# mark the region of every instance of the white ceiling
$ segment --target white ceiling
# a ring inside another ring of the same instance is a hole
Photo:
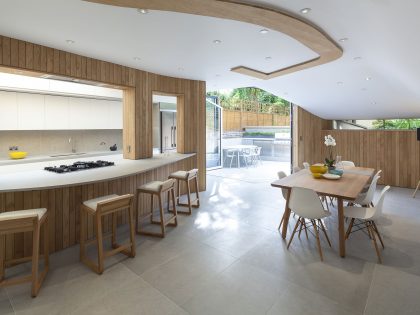
[[[104,60],[166,75],[207,81],[207,90],[252,86],[257,86],[291,101],[324,118],[351,119],[420,117],[420,61],[418,55],[420,40],[415,32],[420,28],[419,10],[420,2],[413,0],[356,0],[348,1],[326,0],[316,2],[305,0],[257,0],[244,2],[264,5],[289,11],[299,15],[299,10],[309,6],[312,10],[302,17],[324,29],[335,40],[346,37],[348,41],[340,43],[344,51],[343,57],[333,62],[313,68],[265,81],[257,80],[228,70],[233,67],[241,65],[266,71],[271,71],[313,58],[316,54],[293,39],[281,33],[272,31],[265,35],[259,34],[260,26],[220,19],[167,12],[152,11],[144,16],[133,9],[113,7],[84,2],[79,0],[1,0],[0,21],[0,34]],[[67,39],[75,40],[75,44],[66,44]],[[214,39],[222,40],[220,44],[213,44]],[[132,57],[140,57],[139,62]]]

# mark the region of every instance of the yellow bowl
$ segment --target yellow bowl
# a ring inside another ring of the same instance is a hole
[[[323,174],[319,173],[312,173],[312,175],[315,179],[319,179],[323,177]]]
[[[327,172],[329,168],[324,165],[320,164],[313,164],[315,165],[311,165],[310,168],[311,173],[316,174],[321,174],[321,175]]]
[[[9,155],[11,159],[22,159],[26,157],[27,156],[27,152],[19,151],[9,151]]]

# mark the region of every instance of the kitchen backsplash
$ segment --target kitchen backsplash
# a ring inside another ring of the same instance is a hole
[[[71,153],[73,146],[77,152],[109,151],[109,147],[116,143],[118,150],[122,150],[122,130],[52,130],[50,131],[0,131],[0,159],[4,159],[8,158],[8,151],[10,146],[18,146],[20,151],[27,151],[29,156],[40,156],[65,153]],[[71,137],[71,142],[68,141]]]

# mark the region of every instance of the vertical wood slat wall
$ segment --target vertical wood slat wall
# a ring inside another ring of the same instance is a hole
[[[49,241],[50,251],[54,252],[77,244],[79,240],[80,230],[79,220],[80,207],[83,201],[89,199],[113,193],[120,194],[125,194],[130,193],[135,195],[137,187],[153,180],[167,178],[170,173],[180,169],[189,169],[193,168],[196,162],[194,156],[190,158],[164,166],[154,170],[139,174],[118,179],[105,181],[89,184],[43,190],[22,191],[14,192],[0,193],[0,212],[27,209],[44,207],[48,209]],[[6,242],[6,259],[20,258],[26,255],[30,255],[32,250],[32,232],[18,233],[12,235],[7,235]],[[139,215],[145,214],[150,208],[150,196],[141,195],[140,200]],[[87,234],[90,239],[94,234],[93,220],[90,218],[87,228]],[[111,230],[111,220],[107,215],[104,220],[105,233]],[[128,213],[118,214],[118,224],[127,223],[127,217]],[[157,207],[157,203],[153,206]]]
[[[416,140],[416,130],[332,130],[331,121],[322,119],[306,111],[299,107],[295,106],[293,110],[295,123],[296,125],[294,129],[295,133],[294,141],[296,145],[294,152],[294,165],[302,166],[302,163],[306,161],[310,163],[322,163],[327,154],[324,142],[324,137],[329,134],[333,136],[336,140],[337,145],[334,149],[334,155],[341,155],[343,160],[349,160],[355,162],[356,166],[369,167],[383,171],[379,183],[398,187],[415,188],[420,178],[420,142]]]
[[[153,155],[152,132],[152,92],[157,92],[178,95],[182,95],[184,99],[178,120],[178,153],[197,153],[197,162],[195,166],[200,170],[200,189],[205,191],[205,99],[206,89],[203,81],[181,79],[163,76],[79,55],[11,38],[0,36],[0,67],[13,70],[55,75],[118,86],[124,89],[124,122],[123,143],[124,157],[132,159],[149,158]]]

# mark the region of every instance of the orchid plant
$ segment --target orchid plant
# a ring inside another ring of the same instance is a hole
[[[325,140],[324,143],[327,147],[328,156],[325,159],[325,165],[329,167],[329,168],[333,167],[335,161],[333,158],[333,147],[337,146],[336,145],[336,142],[334,138],[330,135],[326,135],[328,136],[325,136]]]

